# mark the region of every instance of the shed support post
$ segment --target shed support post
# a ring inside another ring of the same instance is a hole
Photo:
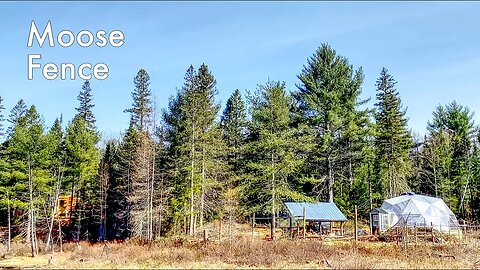
[[[299,223],[297,219],[296,223],[297,231],[297,237],[301,236],[300,235],[300,230],[299,232],[300,228]]]
[[[293,239],[293,232],[292,227],[293,225],[292,218],[290,215],[289,220],[289,233],[291,238]]]

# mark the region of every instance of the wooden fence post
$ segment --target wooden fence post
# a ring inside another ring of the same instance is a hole
[[[440,239],[442,242],[443,244],[443,238],[442,231],[441,222],[439,226]]]
[[[252,215],[252,238],[254,238],[254,234],[255,222],[255,211]]]
[[[417,228],[415,223],[414,227],[414,231],[415,241],[415,247],[417,244]]]
[[[431,228],[432,242],[435,243],[435,239],[433,226],[433,222],[431,222]]]
[[[292,230],[293,223],[291,215],[289,218],[289,233],[291,238],[293,239],[293,228]]]
[[[306,209],[307,208],[303,207],[303,239],[306,239]]]
[[[354,238],[356,243],[358,239],[357,233],[358,235],[357,222],[358,222],[357,217],[357,205],[355,205],[354,210]]]
[[[399,229],[398,225],[395,229],[396,233],[395,234],[396,244],[398,247],[399,243]]]
[[[427,227],[426,220],[424,217],[424,241],[426,241],[427,237]]]

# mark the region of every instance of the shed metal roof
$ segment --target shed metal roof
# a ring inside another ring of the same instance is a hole
[[[288,211],[290,216],[295,219],[303,218],[303,210],[305,207],[306,213],[306,220],[327,221],[347,221],[347,218],[345,216],[334,203],[324,202],[313,203],[303,202],[284,202],[285,205]]]

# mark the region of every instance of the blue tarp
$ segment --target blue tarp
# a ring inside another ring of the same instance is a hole
[[[305,207],[306,213],[306,220],[325,221],[347,221],[347,219],[334,203],[324,202],[313,203],[303,202],[284,202],[289,214],[292,218],[297,219],[303,218],[303,210]]]

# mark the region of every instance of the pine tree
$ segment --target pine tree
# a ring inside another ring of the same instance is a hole
[[[7,130],[7,134],[11,134],[12,133],[14,128],[25,115],[26,115],[27,111],[27,107],[23,99],[20,99],[17,103],[12,109],[10,113],[8,121],[10,124],[9,128]],[[20,125],[22,125],[21,122]]]
[[[98,134],[90,129],[90,124],[80,117],[75,117],[67,126],[65,134],[65,149],[67,158],[68,174],[71,180],[71,185],[72,195],[76,195],[81,201],[77,206],[78,210],[75,216],[75,224],[72,222],[72,230],[77,229],[76,240],[80,240],[81,236],[85,233],[89,235],[94,231],[98,231],[98,228],[91,228],[88,224],[95,224],[98,220],[98,209],[91,207],[97,204],[97,193],[99,190],[96,179],[98,173],[99,159],[99,152],[96,146],[99,140]],[[88,208],[90,211],[83,211]]]
[[[406,110],[402,110],[402,104],[398,92],[395,87],[396,82],[393,77],[389,74],[387,69],[383,68],[379,78],[376,83],[377,88],[377,92],[376,96],[377,100],[375,117],[377,129],[376,134],[376,179],[377,183],[376,187],[376,191],[380,192],[384,197],[389,198],[400,194],[409,190],[408,182],[411,172],[411,165],[409,157],[409,151],[413,144],[410,133],[407,128]]]
[[[201,227],[205,217],[215,211],[215,201],[213,188],[217,186],[219,171],[224,167],[218,157],[223,148],[218,125],[215,121],[219,110],[219,106],[214,99],[217,92],[214,76],[209,71],[207,66],[203,64],[197,71],[191,65],[186,72],[184,85],[174,98],[170,98],[169,111],[165,111],[163,115],[165,123],[165,138],[168,146],[166,150],[169,156],[169,173],[174,184],[173,197],[170,202],[176,224],[180,223],[182,217],[184,224],[183,229],[193,236],[197,226],[197,220]],[[188,216],[188,224],[185,222]]]
[[[215,206],[211,203],[215,201],[209,194],[210,188],[215,185],[218,169],[222,167],[220,159],[216,158],[220,149],[222,148],[220,133],[218,126],[215,120],[221,106],[215,101],[215,97],[218,93],[216,86],[216,80],[209,70],[207,65],[203,64],[198,68],[197,84],[195,91],[195,95],[198,100],[198,104],[199,112],[198,117],[199,123],[198,127],[199,129],[198,144],[199,148],[201,179],[200,183],[199,224],[202,228],[207,211],[211,212]]]
[[[3,99],[0,95],[0,141],[5,135],[5,128],[4,123],[5,119],[3,113],[5,109],[5,107],[3,103]]]
[[[237,88],[227,101],[225,109],[221,118],[221,124],[224,140],[229,148],[228,161],[232,168],[233,172],[240,173],[241,149],[246,140],[247,130],[246,107],[239,90]]]
[[[343,176],[338,180],[334,191],[336,194],[336,205],[348,216],[353,216],[353,209],[358,205],[358,214],[367,217],[372,207],[372,193],[370,189],[373,176],[374,148],[374,130],[373,123],[371,123],[370,118],[372,111],[366,109],[364,110],[356,110],[346,117],[347,126],[343,133],[343,137],[340,142],[340,148],[343,153],[338,161],[339,166],[338,171]]]
[[[250,175],[246,180],[242,188],[245,200],[254,199],[255,205],[251,209],[255,211],[260,211],[270,213],[272,217],[271,238],[275,238],[276,215],[283,200],[310,200],[301,193],[299,186],[291,176],[301,168],[306,159],[298,154],[306,149],[301,148],[306,145],[300,133],[295,129],[290,127],[291,122],[289,109],[290,105],[290,97],[286,91],[284,82],[268,82],[265,86],[260,86],[255,96],[251,98],[252,108],[252,121],[250,127],[250,135],[249,142],[246,147],[248,154],[251,158],[247,165],[249,169]]]
[[[155,181],[156,177],[155,170],[156,150],[157,146],[153,139],[152,133],[155,132],[156,127],[153,103],[151,97],[151,90],[149,89],[150,79],[148,73],[141,68],[134,79],[135,90],[132,94],[133,101],[132,108],[126,110],[123,112],[129,112],[131,117],[130,125],[133,129],[128,132],[136,132],[134,144],[131,149],[131,154],[128,160],[128,180],[131,190],[128,195],[130,210],[130,223],[133,235],[150,240],[153,240],[153,212]]]
[[[111,224],[114,228],[110,228],[107,232],[107,238],[124,239],[132,235],[132,224],[131,215],[132,205],[128,198],[132,194],[133,172],[133,154],[138,144],[138,138],[139,134],[136,130],[132,121],[129,127],[116,147],[114,143],[109,144],[109,151],[104,153],[104,160],[111,169],[109,176],[107,199],[107,203],[109,211],[107,214],[107,224]]]
[[[168,109],[163,111],[162,116],[164,125],[163,128],[165,135],[166,146],[165,165],[165,170],[169,184],[173,188],[169,202],[170,213],[169,222],[174,235],[180,231],[186,232],[188,228],[186,221],[188,214],[188,206],[189,194],[188,189],[190,181],[188,172],[191,168],[190,165],[189,154],[191,147],[188,146],[190,142],[186,128],[186,117],[185,113],[182,109],[185,96],[185,91],[190,79],[194,79],[191,73],[195,72],[192,65],[188,70],[185,77],[185,83],[182,89],[179,90],[177,94],[169,99]]]
[[[96,121],[92,110],[94,106],[92,91],[88,80],[83,83],[82,89],[77,97],[80,106],[76,108],[77,113],[67,127],[65,134],[64,146],[67,159],[66,161],[67,167],[66,171],[71,183],[71,194],[82,200],[78,205],[75,220],[76,224],[71,223],[71,226],[76,226],[76,228],[69,228],[77,231],[75,239],[79,241],[85,231],[88,239],[98,231],[94,224],[98,221],[100,214],[98,209],[91,206],[98,203],[98,195],[99,189],[97,177],[100,155],[96,146],[100,138],[95,126]],[[87,207],[89,211],[84,211]]]
[[[472,141],[471,169],[471,177],[472,183],[468,186],[469,194],[468,199],[470,210],[470,214],[466,217],[470,220],[477,220],[480,216],[480,128],[477,127],[474,135]]]
[[[62,116],[55,119],[53,124],[50,129],[46,135],[46,139],[50,148],[50,159],[52,163],[52,170],[58,170],[59,166],[63,166],[62,160],[63,162],[65,158],[64,153],[63,135],[62,124]]]
[[[49,171],[51,178],[48,184],[50,191],[48,203],[50,214],[47,218],[48,222],[47,223],[48,231],[47,240],[45,244],[45,250],[49,249],[53,249],[53,232],[56,212],[59,211],[57,207],[59,198],[62,192],[65,180],[64,176],[66,159],[63,141],[63,131],[61,126],[62,116],[60,118],[56,118],[50,129],[45,135],[46,165]]]
[[[446,130],[440,130],[437,132],[432,132],[426,136],[419,154],[420,164],[416,166],[416,169],[420,171],[417,181],[418,188],[421,193],[428,194],[441,198],[448,203],[450,203],[449,198],[450,190],[452,186],[450,180],[451,164],[453,152],[453,134]]]
[[[36,232],[39,205],[46,205],[46,199],[44,195],[47,194],[46,186],[50,179],[47,170],[45,169],[48,165],[48,150],[45,139],[44,132],[43,120],[33,105],[26,111],[25,115],[16,121],[16,125],[12,127],[13,132],[11,135],[7,149],[10,159],[18,161],[16,165],[19,171],[28,181],[24,191],[27,197],[23,197],[24,202],[28,205],[27,235],[27,239],[30,244],[32,256],[34,256],[38,253],[37,230]]]
[[[96,121],[93,113],[92,110],[94,108],[92,91],[90,86],[90,82],[87,80],[83,83],[82,89],[77,97],[77,99],[80,103],[78,108],[76,108],[77,112],[76,116],[80,117],[85,121],[87,122],[89,127],[91,130],[95,130],[95,123]]]
[[[468,108],[461,105],[455,101],[443,106],[438,106],[434,112],[432,121],[428,123],[428,129],[432,137],[442,134],[449,135],[452,149],[449,156],[445,162],[449,162],[448,175],[442,177],[450,180],[447,192],[444,199],[454,212],[465,217],[467,214],[464,207],[467,203],[465,200],[469,198],[468,187],[471,177],[472,159],[472,148],[474,128],[473,115]]]
[[[326,179],[326,190],[328,201],[334,202],[335,177],[343,177],[340,172],[341,164],[345,157],[345,152],[342,146],[345,138],[345,132],[357,116],[356,107],[363,102],[359,100],[363,78],[363,73],[361,68],[355,71],[346,58],[339,55],[327,44],[322,44],[308,61],[301,73],[298,77],[302,83],[298,86],[299,93],[295,93],[299,113],[301,116],[299,121],[307,123],[316,135],[316,146],[311,151],[311,155],[308,174],[318,179]],[[318,197],[324,194],[319,193]]]
[[[131,119],[136,128],[140,131],[144,131],[147,125],[151,119],[150,119],[152,111],[151,92],[149,87],[150,83],[150,77],[144,69],[140,69],[134,79],[135,90],[132,93],[132,100],[133,98],[132,108],[123,111],[131,113]]]

